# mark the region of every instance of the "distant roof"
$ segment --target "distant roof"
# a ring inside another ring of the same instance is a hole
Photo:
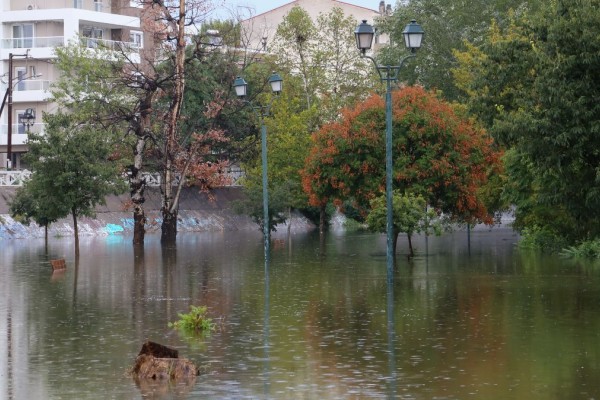
[[[259,14],[255,15],[244,20],[241,22],[253,19],[265,14],[270,13],[275,10],[297,3],[302,0],[294,0],[277,7]],[[379,12],[377,10],[362,6],[356,5],[345,1],[333,0],[329,0],[335,3],[338,3],[346,5],[371,11],[375,13]]]

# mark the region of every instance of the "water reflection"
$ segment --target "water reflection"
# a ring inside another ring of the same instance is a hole
[[[265,398],[270,398],[270,379],[269,350],[270,342],[269,344],[270,326],[270,305],[269,282],[269,277],[270,273],[269,269],[270,257],[267,253],[265,257],[264,282],[264,318],[263,327],[264,365],[264,394]]]
[[[176,249],[161,249],[159,238],[151,236],[143,249],[133,248],[128,237],[82,238],[79,263],[72,257],[72,242],[67,238],[50,239],[47,250],[43,241],[5,241],[0,261],[0,399],[37,398],[96,399],[101,392],[105,398],[139,399],[143,393],[125,373],[146,339],[172,346],[204,368],[187,398],[529,398],[599,398],[600,344],[600,270],[598,266],[516,251],[513,245],[516,238],[510,231],[494,232],[471,230],[470,252],[465,231],[439,238],[416,238],[417,255],[411,264],[401,261],[390,285],[386,279],[384,235],[361,234],[293,235],[294,245],[274,246],[270,260],[264,260],[261,233],[234,232],[180,236]],[[207,305],[212,318],[223,318],[223,330],[202,341],[188,341],[166,326],[192,305]],[[47,260],[63,257],[67,259],[67,271],[61,276],[54,276]],[[173,387],[164,396],[186,398]]]

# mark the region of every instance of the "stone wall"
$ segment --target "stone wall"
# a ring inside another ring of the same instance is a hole
[[[242,194],[239,187],[216,189],[210,196],[193,188],[184,189],[180,201],[178,228],[179,232],[197,232],[243,230],[259,230],[259,228],[249,217],[236,214],[232,209],[232,201],[239,199]],[[125,195],[107,197],[106,204],[96,208],[96,218],[78,218],[78,224],[80,235],[90,235],[133,234],[133,222],[132,213],[127,207],[129,196]],[[3,186],[0,190],[0,239],[11,239],[37,237],[44,237],[44,230],[35,224],[26,226],[10,218],[8,202],[17,189]],[[146,200],[145,207],[148,221],[146,228],[148,233],[159,233],[162,220],[160,212],[161,197],[158,189],[151,188],[146,190]],[[49,236],[73,236],[73,225],[70,217],[59,220],[49,227]],[[299,215],[293,215],[291,227],[293,231],[306,231],[314,228],[313,224],[305,218]],[[280,226],[277,231],[285,232],[288,226]]]

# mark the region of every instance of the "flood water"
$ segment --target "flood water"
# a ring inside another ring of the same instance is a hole
[[[321,239],[316,232],[280,238],[273,244],[271,261],[265,266],[260,232],[225,232],[180,235],[176,249],[161,249],[158,236],[149,236],[143,253],[134,253],[129,236],[82,238],[80,260],[73,259],[72,238],[52,238],[46,248],[43,240],[6,240],[0,242],[0,399],[357,399],[386,398],[413,399],[600,399],[600,267],[516,250],[517,235],[507,229],[473,231],[469,247],[465,231],[415,241],[418,255],[410,264],[400,255],[397,274],[389,286],[386,278],[385,237],[367,233],[329,233]],[[136,383],[127,373],[143,342],[148,339],[177,348],[181,356],[189,357],[203,369],[192,385],[169,386]],[[205,305],[220,328],[206,339],[189,339],[167,327],[192,305]],[[53,274],[48,259],[66,258],[67,271]],[[405,252],[406,242],[403,237],[398,250]]]

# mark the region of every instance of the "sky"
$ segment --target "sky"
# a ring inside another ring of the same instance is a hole
[[[291,0],[218,0],[214,0],[214,4],[225,3],[223,11],[218,11],[219,15],[227,14],[227,10],[237,10],[237,14],[241,12],[245,17],[248,17],[262,13],[293,1]],[[361,6],[377,10],[379,5],[379,0],[341,0],[350,4]],[[387,0],[385,4],[392,3],[396,3],[389,0]]]

